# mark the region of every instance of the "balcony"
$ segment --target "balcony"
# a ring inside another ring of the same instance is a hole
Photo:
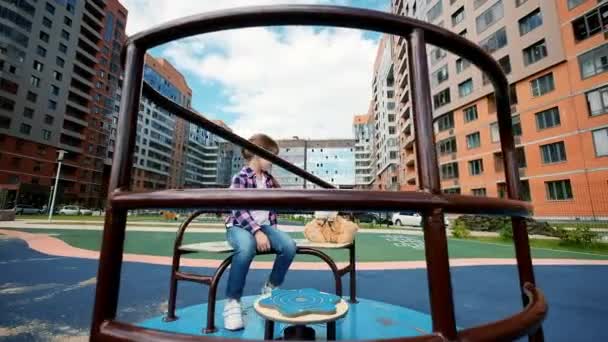
[[[77,47],[77,51],[81,52],[82,53],[87,57],[92,60],[96,60],[95,56],[99,50],[94,44],[94,48],[88,43],[81,39],[79,39],[78,42]]]
[[[88,101],[92,101],[93,97],[86,92],[85,92],[75,85],[71,85],[69,91],[73,93],[83,99],[84,99],[87,104],[88,106]]]
[[[60,143],[59,146],[60,148],[70,152],[80,153],[79,154],[83,153],[83,149],[80,147],[62,143]]]
[[[62,127],[61,133],[74,138],[82,140],[85,140],[85,136],[84,135],[74,131],[63,128]]]
[[[96,30],[93,29],[87,22],[83,21],[81,23],[81,32],[83,31],[83,27],[86,31],[86,33],[92,35],[98,39],[98,40],[102,40],[103,39],[101,35],[100,31]]]
[[[415,167],[415,164],[416,158],[414,154],[410,154],[405,157],[405,165],[409,167]]]
[[[103,1],[98,2],[92,1],[86,1],[85,8],[87,11],[91,12],[91,14],[102,19],[104,18],[104,12],[105,4],[103,4]]]
[[[74,73],[71,74],[73,80],[76,80],[82,83],[91,88],[93,88],[93,82],[83,77],[79,74],[74,72]]]

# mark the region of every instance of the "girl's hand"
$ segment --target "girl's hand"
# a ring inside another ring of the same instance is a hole
[[[257,246],[257,250],[260,252],[266,252],[270,251],[271,247],[270,242],[266,234],[260,230],[258,230],[255,234],[254,236],[256,241]]]

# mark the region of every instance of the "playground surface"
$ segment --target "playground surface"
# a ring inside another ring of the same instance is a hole
[[[69,229],[59,225],[40,230],[35,227],[12,229],[0,228],[0,341],[72,341],[87,340],[96,281],[97,261],[101,232],[97,227],[86,229]],[[547,341],[585,341],[608,340],[604,322],[608,314],[608,298],[604,285],[608,280],[608,255],[532,248],[538,285],[545,292],[549,305],[549,314],[544,325]],[[512,246],[474,241],[450,239],[449,243],[456,313],[458,326],[464,328],[503,318],[520,310],[521,301],[517,288],[517,271],[514,265]],[[380,231],[362,233],[357,235],[358,287],[360,297],[406,308],[418,314],[428,316],[429,304],[422,238],[419,234]],[[169,265],[175,231],[140,230],[128,230],[125,248],[125,262],[123,266],[118,319],[139,324],[159,317],[166,311],[170,269]],[[324,265],[307,258],[299,258],[288,276],[285,288],[312,287],[332,292],[331,276]],[[206,302],[207,289],[196,284],[183,283],[180,287],[177,308],[192,307]],[[267,257],[261,256],[256,261],[248,279],[246,295],[255,295],[262,286],[271,263]],[[223,255],[202,254],[186,260],[185,264],[202,273],[210,273]],[[198,230],[186,234],[186,242],[224,240],[224,234],[219,230],[210,229],[205,232]],[[339,251],[332,255],[338,261],[345,261],[346,254]],[[225,283],[221,282],[219,293],[221,299]],[[297,238],[302,238],[297,230],[290,233]]]

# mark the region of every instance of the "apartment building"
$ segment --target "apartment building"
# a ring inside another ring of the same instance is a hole
[[[372,106],[371,110],[373,114],[374,128],[374,161],[375,179],[372,187],[376,189],[395,190],[399,190],[399,147],[396,114],[394,65],[392,55],[393,40],[388,36],[384,35],[380,42],[374,66],[372,85]]]
[[[515,1],[493,0],[434,0],[428,1],[392,1],[393,12],[403,15],[413,14],[411,8],[416,8],[418,17],[453,31],[478,44],[495,58],[503,68],[511,85],[513,132],[517,144],[523,198],[533,203],[536,217],[584,218],[608,217],[608,114],[608,90],[607,86],[608,50],[604,28],[608,23],[608,1],[577,0],[559,1],[521,0]],[[484,196],[504,197],[506,192],[496,119],[496,111],[492,88],[485,76],[467,61],[430,45],[428,53],[435,122],[435,131],[443,190],[447,192]]]
[[[370,114],[356,115],[353,120],[353,128],[355,139],[355,187],[359,189],[371,189],[375,176],[373,171],[375,170],[373,161],[374,151],[374,127],[373,114],[369,113]]]
[[[102,200],[103,171],[111,119],[97,102],[111,90],[110,83],[101,80],[114,77],[121,72],[106,69],[110,63],[108,57],[124,39],[127,11],[115,0],[95,0],[77,1],[73,0],[23,1],[5,1],[0,4],[0,133],[0,189],[5,207],[21,202],[41,206],[47,203],[56,172],[58,150],[66,150],[58,188],[57,203],[79,203],[89,206],[99,206]],[[100,64],[105,60],[107,65]]]

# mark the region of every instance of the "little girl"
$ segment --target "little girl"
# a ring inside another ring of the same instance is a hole
[[[262,290],[262,294],[268,294],[275,288],[281,285],[296,253],[296,245],[292,238],[286,233],[277,229],[277,215],[274,211],[258,210],[233,210],[226,222],[227,228],[227,240],[234,249],[232,264],[230,269],[226,293],[227,299],[223,314],[225,328],[229,330],[238,330],[244,328],[241,303],[240,301],[250,265],[257,252],[266,252],[273,250],[277,255],[271,273]],[[251,188],[265,189],[270,188],[278,188],[279,184],[269,172],[272,166],[270,162],[252,154],[247,150],[243,149],[242,154],[247,164],[240,172],[233,177],[230,188],[236,189]],[[262,134],[256,134],[249,139],[249,141],[275,154],[279,152],[278,144],[269,136]]]

